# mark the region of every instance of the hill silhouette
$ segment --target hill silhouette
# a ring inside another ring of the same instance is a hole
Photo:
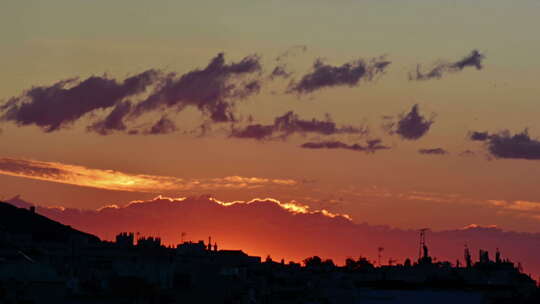
[[[67,243],[76,240],[92,243],[96,243],[101,242],[99,238],[90,234],[82,232],[38,214],[28,209],[18,208],[8,203],[0,202],[0,233],[19,234],[31,235],[32,241],[37,242],[56,242]]]

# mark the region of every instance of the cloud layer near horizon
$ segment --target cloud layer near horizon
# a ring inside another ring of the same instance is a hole
[[[220,178],[196,179],[184,179],[175,177],[140,174],[133,174],[112,170],[88,168],[83,166],[23,159],[0,158],[0,174],[66,184],[109,190],[156,193],[168,191],[202,190],[256,188],[269,185],[286,186],[297,185],[296,181],[289,179],[273,179],[254,177],[231,176]]]
[[[78,229],[92,233],[106,239],[113,239],[118,232],[139,232],[143,235],[159,235],[166,244],[178,243],[182,232],[186,232],[186,239],[196,241],[211,236],[222,248],[243,250],[263,257],[269,254],[276,259],[284,258],[299,261],[306,257],[314,255],[331,258],[341,264],[346,257],[366,256],[375,260],[377,246],[385,247],[383,261],[392,258],[401,262],[408,257],[416,260],[418,252],[418,232],[384,226],[375,226],[364,223],[353,222],[350,217],[325,210],[312,210],[309,206],[293,201],[286,203],[273,199],[256,199],[249,201],[223,202],[210,197],[170,198],[159,196],[152,200],[132,202],[122,207],[110,205],[98,210],[86,210],[38,207],[37,212]],[[540,242],[540,234],[503,231],[495,226],[483,227],[473,224],[459,229],[429,232],[427,239],[431,254],[439,260],[455,261],[463,257],[463,247],[466,243],[474,254],[479,249],[486,249],[493,252],[500,247],[504,257],[523,264],[527,272],[540,273],[540,263],[536,256]],[[534,207],[539,210],[537,203],[527,202],[516,203],[500,201],[493,201],[488,204],[517,209]],[[21,207],[31,206],[17,197],[9,201]]]

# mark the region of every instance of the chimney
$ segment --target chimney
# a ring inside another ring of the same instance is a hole
[[[29,210],[31,213],[35,213],[36,209],[35,206],[31,206],[30,208],[29,206]]]

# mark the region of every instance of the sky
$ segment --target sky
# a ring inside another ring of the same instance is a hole
[[[455,230],[474,225],[524,233],[540,233],[540,142],[539,103],[540,43],[532,30],[540,27],[538,2],[531,0],[513,1],[366,0],[164,1],[6,1],[0,4],[0,174],[0,198],[7,200],[17,195],[41,206],[94,210],[109,205],[124,206],[135,200],[151,200],[159,195],[175,198],[208,195],[225,202],[270,198],[344,216],[354,222],[411,230],[429,227],[435,231]]]

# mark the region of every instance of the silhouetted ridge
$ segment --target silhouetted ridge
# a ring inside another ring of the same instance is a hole
[[[73,241],[79,241],[93,243],[101,242],[99,238],[90,234],[82,232],[38,214],[33,211],[35,209],[28,209],[18,208],[10,204],[4,202],[0,202],[0,233],[19,234],[31,235],[33,242],[58,242],[65,243]]]

